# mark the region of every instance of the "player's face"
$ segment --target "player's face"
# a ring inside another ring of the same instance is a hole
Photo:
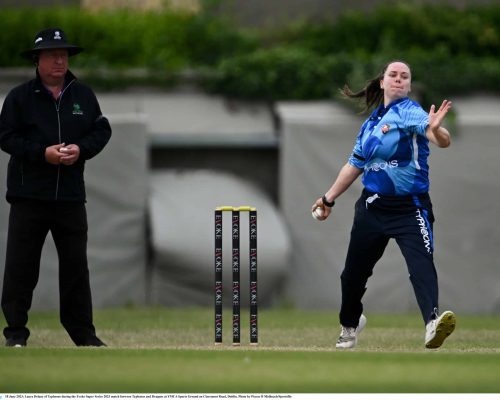
[[[68,51],[64,49],[52,49],[50,50],[45,50],[41,51],[39,55],[38,66],[38,70],[42,81],[46,82],[51,83],[63,80],[68,68]]]
[[[384,91],[384,102],[386,105],[390,102],[407,96],[411,89],[411,73],[409,68],[406,64],[399,62],[395,62],[388,65],[383,78],[380,82],[381,87]]]

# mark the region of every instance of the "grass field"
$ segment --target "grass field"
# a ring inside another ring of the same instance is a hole
[[[32,333],[27,348],[0,348],[0,393],[287,393],[500,393],[500,317],[458,316],[456,331],[439,350],[424,350],[423,345],[424,327],[418,315],[368,315],[368,324],[355,350],[337,351],[334,346],[339,330],[336,312],[317,312],[282,309],[262,310],[260,314],[260,346],[248,346],[248,325],[246,312],[242,316],[242,347],[231,347],[230,310],[225,311],[224,345],[215,347],[213,343],[213,309],[169,309],[159,308],[124,308],[95,311],[95,323],[99,336],[108,344],[108,348],[75,348],[60,324],[56,313],[31,312],[29,326]]]

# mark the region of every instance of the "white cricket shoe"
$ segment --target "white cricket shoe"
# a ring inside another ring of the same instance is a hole
[[[435,319],[430,321],[426,326],[425,343],[425,347],[432,349],[439,348],[443,343],[446,338],[454,331],[456,324],[456,319],[455,314],[451,311],[444,311],[439,317]]]
[[[359,320],[358,327],[354,328],[355,327],[346,327],[341,325],[341,332],[338,340],[336,344],[336,348],[343,349],[350,348],[354,348],[356,345],[358,336],[364,328],[367,322],[367,318],[362,314]]]

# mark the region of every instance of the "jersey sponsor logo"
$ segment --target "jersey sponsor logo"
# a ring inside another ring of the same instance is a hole
[[[416,214],[416,216],[417,222],[420,228],[420,232],[422,236],[425,246],[426,249],[429,254],[432,252],[431,247],[431,242],[429,230],[427,228],[426,222],[421,213],[420,209],[417,209]]]
[[[398,166],[398,160],[390,160],[392,161],[382,162],[376,162],[372,163],[369,165],[365,166],[365,171],[372,171],[377,172],[383,170],[395,168],[399,167]]]

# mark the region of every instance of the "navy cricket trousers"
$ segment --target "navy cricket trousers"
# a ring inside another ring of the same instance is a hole
[[[416,298],[425,324],[436,317],[438,304],[438,281],[433,259],[433,236],[432,231],[434,219],[431,202],[428,194],[413,196],[383,196],[365,191],[356,203],[354,219],[345,267],[341,275],[342,301],[339,317],[341,325],[349,327],[356,327],[363,310],[362,298],[365,292],[368,279],[372,274],[375,265],[382,256],[390,238],[395,239],[405,259]]]
[[[87,260],[87,217],[84,203],[19,201],[11,204],[8,233],[6,258],[1,305],[7,324],[3,334],[7,338],[22,338],[27,339],[30,333],[26,326],[28,319],[28,312],[31,307],[33,292],[39,279],[41,253],[47,234],[51,232],[58,253],[59,265],[60,321],[76,345],[84,344],[89,337],[96,336],[93,324],[91,293]]]

